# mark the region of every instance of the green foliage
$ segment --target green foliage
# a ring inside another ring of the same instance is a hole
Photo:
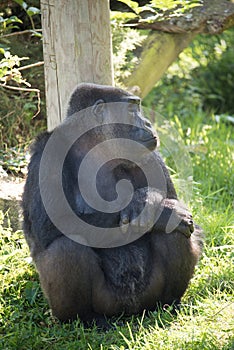
[[[157,106],[157,111],[163,114],[165,105],[169,116],[177,115],[186,119],[186,115],[191,115],[190,110],[186,106],[200,110],[205,110],[212,113],[227,114],[234,114],[234,109],[233,100],[231,92],[234,88],[234,65],[233,67],[234,58],[233,47],[234,43],[233,28],[217,36],[200,36],[196,37],[190,46],[181,53],[178,60],[170,66],[164,77],[144,100],[145,106]],[[179,98],[183,95],[183,99]]]
[[[28,80],[32,81],[38,79],[37,80],[41,81],[41,85],[44,86],[43,75],[43,69],[40,67],[27,74],[27,79],[22,77],[20,71],[17,66],[21,60],[17,55],[12,55],[7,51],[4,58],[0,62],[0,82],[2,82],[2,86],[0,86],[1,101],[0,122],[0,142],[1,146],[0,162],[4,164],[4,168],[7,169],[7,159],[11,158],[12,148],[24,148],[36,134],[46,128],[46,120],[41,117],[33,118],[38,111],[38,94],[34,91],[28,90],[28,86],[31,86]],[[11,86],[13,81],[16,89],[20,83],[27,87],[25,91],[20,85],[20,90],[12,90],[4,88],[4,84]],[[44,101],[41,101],[41,107],[44,111]],[[9,163],[9,171],[12,171],[12,164]]]
[[[33,16],[40,14],[40,9],[36,7],[32,6],[29,6],[25,1],[21,0],[14,0],[16,3],[20,5],[25,12],[29,18],[31,23],[32,29],[35,29],[35,25],[33,20]]]
[[[39,117],[33,118],[38,107],[38,102],[37,95],[33,92],[16,91],[13,94],[11,90],[7,90],[0,86],[1,102],[0,125],[0,143],[2,146],[1,148],[8,153],[8,150],[12,147],[25,147],[35,135],[46,128],[46,120]],[[5,157],[8,157],[7,153]]]
[[[162,0],[160,1],[156,0],[146,1],[142,6],[136,2],[129,0],[121,0],[119,3],[120,11],[124,13],[124,17],[123,15],[120,19],[124,22],[129,19],[133,18],[148,22],[155,21],[166,20],[175,17],[183,16],[184,15],[188,15],[188,11],[192,10],[193,8],[198,6],[202,6],[203,2],[202,0]],[[123,5],[121,9],[122,2],[128,6],[127,10]]]
[[[112,41],[113,49],[113,60],[115,75],[115,80],[117,85],[121,85],[120,81],[129,76],[134,68],[138,61],[138,56],[137,58],[136,52],[140,47],[146,37],[144,33],[130,29],[122,27],[117,14],[111,17],[112,32],[113,36],[113,43]]]
[[[220,59],[212,62],[206,67],[203,67],[195,70],[193,76],[196,83],[196,88],[197,92],[201,95],[204,108],[209,108],[213,110],[217,113],[234,113],[234,107],[233,100],[232,91],[234,91],[234,63],[233,46],[229,46]],[[232,44],[234,44],[234,39]]]
[[[232,95],[230,92],[234,90],[234,55],[233,51],[234,39],[234,30],[230,29],[219,36],[213,37],[207,37],[201,36],[194,40],[190,47],[183,52],[182,57],[189,59],[189,58],[193,57],[196,66],[190,72],[188,78],[189,84],[189,88],[193,90],[196,94],[200,96],[202,107],[209,110],[212,110],[216,113],[234,113],[234,107]]]
[[[188,120],[175,118],[171,119],[182,135],[185,143],[190,149],[193,160],[195,185],[193,197],[190,204],[196,221],[201,224],[204,230],[206,242],[202,258],[196,269],[195,275],[182,301],[182,306],[180,310],[173,314],[171,308],[156,311],[147,316],[126,318],[122,317],[115,319],[115,327],[107,332],[97,331],[96,327],[85,330],[79,320],[67,325],[59,323],[51,317],[48,306],[43,296],[39,283],[38,276],[29,258],[29,253],[21,231],[14,232],[9,225],[3,224],[3,216],[0,216],[1,285],[2,293],[0,313],[2,322],[1,329],[0,348],[11,350],[45,349],[96,350],[137,350],[146,350],[153,349],[172,350],[187,349],[196,350],[205,349],[209,350],[232,349],[233,345],[233,321],[234,317],[233,298],[234,282],[233,262],[233,229],[234,215],[232,206],[233,194],[233,176],[230,171],[232,155],[234,150],[234,144],[230,142],[231,130],[222,120],[218,123],[207,113],[191,109]],[[184,109],[190,110],[190,106],[185,104]]]
[[[153,8],[156,8],[164,11],[173,10],[175,15],[178,15],[179,12],[180,14],[195,7],[200,6],[202,5],[203,1],[197,0],[187,1],[189,0],[163,0],[159,1],[157,0],[153,0],[149,3],[151,3]]]
[[[161,113],[179,132],[192,158],[194,178],[194,187],[192,199],[190,204],[196,221],[203,227],[205,235],[205,244],[204,253],[189,287],[182,301],[182,308],[173,315],[171,308],[153,312],[148,316],[127,318],[121,317],[116,321],[116,327],[105,333],[94,328],[85,330],[79,320],[69,324],[61,324],[52,318],[46,301],[43,296],[36,271],[31,262],[22,231],[14,231],[11,227],[11,217],[4,225],[2,212],[0,215],[0,282],[1,286],[0,327],[0,348],[10,350],[46,349],[63,350],[127,350],[147,350],[151,349],[174,350],[182,349],[201,350],[229,350],[234,347],[233,328],[234,311],[233,306],[234,275],[233,268],[233,224],[234,220],[233,207],[233,191],[234,175],[232,170],[234,149],[232,121],[225,114],[233,114],[232,98],[233,84],[233,32],[229,31],[218,37],[199,37],[180,56],[180,60],[173,64],[163,79],[144,101],[145,105]],[[31,119],[35,112],[35,94],[21,91],[16,93],[1,88],[1,119],[0,142],[5,145],[6,153],[0,155],[3,167],[12,166],[12,171],[22,171],[26,160],[22,156],[24,149],[17,144],[24,144],[43,127],[39,119]],[[118,19],[113,18],[114,44],[117,74],[126,74],[133,64],[143,35],[120,27]],[[41,75],[41,71],[32,71],[28,77],[33,84]],[[173,170],[174,163],[165,153],[167,162]],[[158,6],[163,6],[162,2],[155,1]],[[217,118],[216,113],[225,113]],[[9,139],[11,144],[14,148],[9,147]]]
[[[234,306],[233,302],[234,278],[233,232],[234,228],[233,195],[234,174],[231,170],[234,152],[233,127],[225,117],[217,118],[210,110],[205,108],[203,101],[197,90],[188,87],[194,83],[193,72],[190,68],[190,62],[195,69],[199,69],[199,47],[196,46],[198,61],[194,52],[192,56],[187,53],[180,63],[183,69],[176,64],[163,80],[145,100],[144,104],[159,111],[178,131],[191,155],[193,165],[194,181],[193,195],[190,204],[195,221],[203,227],[205,236],[204,252],[190,285],[182,301],[181,309],[174,314],[170,308],[153,312],[147,315],[115,319],[115,327],[107,332],[98,331],[95,327],[85,330],[79,320],[69,324],[60,324],[51,317],[48,305],[42,294],[37,274],[29,258],[29,253],[21,231],[14,232],[9,225],[3,225],[0,218],[1,283],[2,293],[0,313],[2,322],[1,329],[0,348],[11,350],[45,349],[64,350],[147,350],[151,349],[168,350],[188,349],[193,350],[231,350],[234,344],[233,332]],[[166,156],[167,163],[173,168],[173,162]],[[208,67],[209,55],[205,59]],[[222,51],[226,52],[224,44]],[[219,57],[213,59],[218,61]]]
[[[4,59],[3,57],[0,61],[0,82],[4,83],[5,84],[10,80],[11,80],[19,84],[24,84],[28,86],[32,86],[23,78],[19,69],[20,63],[23,60],[28,59],[28,57],[21,57],[21,58],[16,55],[12,55],[9,51],[6,51],[2,49],[2,53],[4,54]]]
[[[27,171],[28,159],[28,157],[24,154],[26,154],[26,150],[25,148],[15,147],[11,147],[13,148],[9,148],[2,150],[0,150],[0,168],[7,171],[9,173],[19,176],[25,175]]]
[[[31,18],[40,13],[36,5],[37,1],[13,1],[7,3],[4,8],[0,4],[0,35],[0,74],[0,88],[1,100],[0,123],[0,142],[2,146],[2,151],[0,156],[0,160],[6,167],[6,159],[9,159],[12,152],[12,147],[23,147],[41,130],[46,128],[46,121],[41,117],[32,119],[39,112],[39,108],[45,113],[45,104],[43,99],[39,106],[39,90],[42,90],[42,97],[44,92],[44,80],[43,67],[37,67],[25,70],[25,65],[21,66],[22,61],[27,59],[29,64],[37,62],[42,56],[42,47],[41,38],[35,38],[34,23]],[[18,29],[22,30],[14,25],[15,22],[32,30],[30,34],[22,36],[15,33]],[[40,89],[31,89],[31,82],[35,85]],[[30,25],[25,26],[26,19],[30,20]],[[12,164],[9,163],[9,171],[12,171]],[[18,16],[22,17],[25,21],[19,20]],[[27,57],[24,57],[27,46]],[[10,37],[3,35],[12,33]],[[6,151],[6,157],[3,156]],[[25,14],[25,18],[21,13]]]
[[[14,29],[18,28],[17,23],[22,23],[22,21],[16,16],[11,16],[7,18],[2,18],[4,17],[0,16],[0,34],[1,36],[4,32],[6,34],[10,32]]]

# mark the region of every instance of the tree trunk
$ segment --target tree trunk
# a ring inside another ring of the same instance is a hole
[[[133,72],[123,83],[131,90],[136,92],[142,98],[146,96],[155,85],[158,80],[160,79],[172,62],[176,59],[180,52],[182,52],[184,48],[188,46],[196,34],[191,33],[181,34],[170,34],[162,32],[152,32],[147,38],[143,45],[144,48],[142,52],[139,63],[135,68]]]
[[[103,84],[113,85],[112,53],[109,12],[109,0],[42,0],[41,5],[43,36],[43,45],[45,68],[45,80],[47,111],[48,129],[51,130],[56,126],[64,119],[66,107],[69,96],[76,85],[82,82],[91,82]]]

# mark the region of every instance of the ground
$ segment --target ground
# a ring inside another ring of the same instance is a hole
[[[4,175],[6,176],[0,177],[0,211],[3,211],[4,214],[7,213],[9,214],[5,216],[5,221],[10,216],[11,227],[15,230],[21,229],[22,225],[21,205],[20,205],[24,186],[25,182],[25,179],[18,177],[10,176]]]

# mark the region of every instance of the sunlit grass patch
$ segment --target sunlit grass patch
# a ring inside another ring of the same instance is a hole
[[[181,308],[173,314],[172,309],[158,310],[142,317],[121,318],[114,321],[116,327],[106,332],[99,331],[94,327],[86,330],[78,320],[70,324],[61,324],[52,318],[48,305],[42,293],[37,273],[29,257],[29,253],[22,231],[12,231],[10,223],[3,225],[3,215],[0,216],[0,249],[1,253],[0,268],[1,299],[0,316],[0,349],[19,350],[37,349],[80,350],[139,350],[159,349],[166,350],[176,349],[207,350],[230,350],[234,348],[233,330],[234,310],[233,296],[234,284],[233,258],[234,244],[234,228],[233,193],[234,175],[231,169],[234,146],[231,136],[231,128],[217,122],[200,111],[195,118],[182,127],[182,134],[185,143],[189,149],[192,158],[194,179],[193,194],[189,203],[193,213],[195,221],[201,225],[204,231],[204,251],[188,289],[183,298]]]

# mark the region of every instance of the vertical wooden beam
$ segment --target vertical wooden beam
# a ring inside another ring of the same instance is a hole
[[[110,25],[109,10],[109,0],[41,0],[42,25],[43,29],[43,46],[45,66],[45,80],[48,128],[50,130],[59,124],[64,117],[67,101],[71,92],[78,83],[85,82],[92,82],[102,84],[113,85],[112,51]]]

